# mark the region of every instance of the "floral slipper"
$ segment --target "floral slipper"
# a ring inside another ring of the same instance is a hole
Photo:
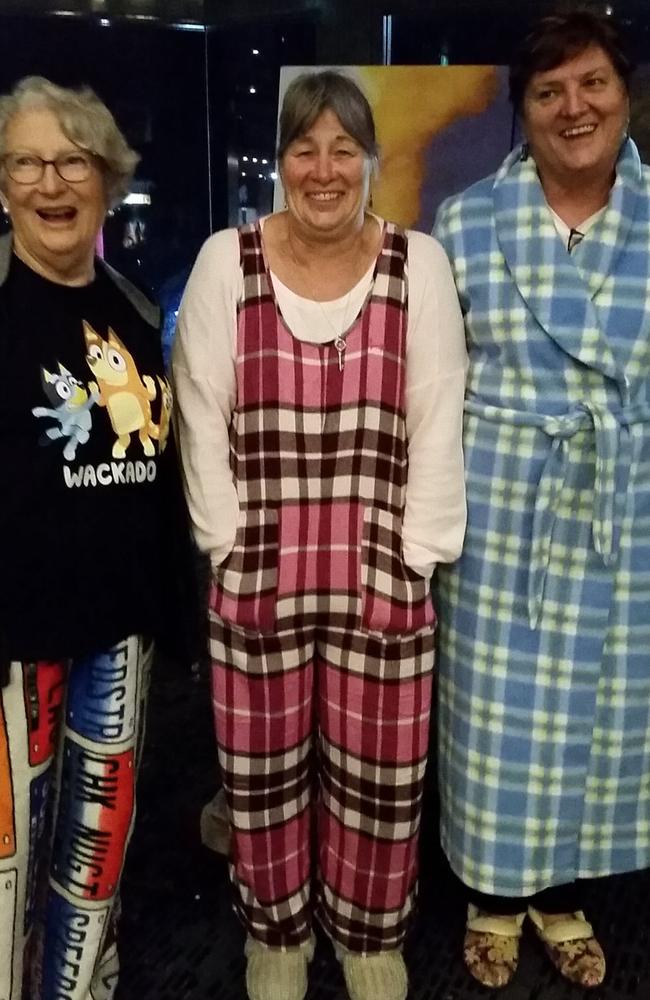
[[[472,904],[469,904],[463,950],[464,962],[471,975],[484,986],[495,988],[506,986],[511,980],[516,970],[519,956],[519,945],[525,913],[513,915],[500,915],[485,913]]]
[[[592,926],[586,920],[583,912],[579,911],[549,924],[546,915],[529,906],[528,914],[551,961],[560,974],[568,980],[584,988],[598,987],[604,980],[606,969],[605,957],[601,947],[594,935]]]

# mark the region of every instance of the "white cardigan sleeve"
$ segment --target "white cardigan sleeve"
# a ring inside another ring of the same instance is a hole
[[[435,239],[411,230],[408,235],[409,305],[407,344],[406,406],[409,466],[402,536],[403,557],[409,568],[428,578],[438,562],[451,562],[460,555],[466,524],[466,510],[462,445],[462,421],[467,359],[463,321],[449,263],[443,249]]]
[[[195,539],[199,548],[209,554],[213,565],[218,565],[230,552],[234,544],[239,512],[238,498],[229,463],[229,430],[236,397],[235,351],[237,322],[237,303],[243,293],[237,230],[223,230],[209,238],[199,253],[185,290],[180,307],[172,357],[172,375],[175,397],[175,422],[185,488]]]

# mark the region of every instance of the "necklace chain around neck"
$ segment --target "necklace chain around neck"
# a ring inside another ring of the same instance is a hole
[[[342,340],[341,336],[349,327],[352,317],[349,313],[350,300],[353,292],[358,285],[358,281],[353,284],[344,296],[337,296],[333,299],[323,300],[315,294],[314,288],[309,278],[307,266],[298,260],[295,250],[289,227],[287,227],[287,242],[293,264],[300,270],[304,284],[307,288],[308,298],[317,304],[320,312],[327,326],[331,330],[333,340],[337,342]],[[342,318],[333,324],[328,310],[324,308],[323,302],[332,303],[330,302],[345,298],[341,308],[337,313]],[[360,234],[359,245],[360,250],[361,238]]]

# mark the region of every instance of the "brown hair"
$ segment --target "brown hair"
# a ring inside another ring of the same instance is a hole
[[[323,111],[330,110],[337,116],[346,132],[358,143],[370,160],[377,162],[379,152],[376,140],[374,120],[368,100],[358,86],[349,78],[338,72],[327,70],[319,72],[300,74],[288,87],[283,100],[280,116],[277,160],[281,161],[289,145],[308,131]]]
[[[510,66],[510,98],[516,111],[520,112],[527,87],[534,74],[551,70],[593,45],[598,46],[607,54],[624,86],[629,90],[629,79],[634,66],[625,48],[620,28],[608,15],[600,14],[586,8],[581,8],[546,16],[538,21],[522,43]]]

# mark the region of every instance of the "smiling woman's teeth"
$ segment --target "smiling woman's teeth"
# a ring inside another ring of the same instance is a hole
[[[592,133],[596,127],[593,123],[592,124],[584,125],[566,129],[561,132],[563,137],[570,137],[583,135]]]
[[[36,211],[40,217],[47,221],[70,220],[75,216],[75,209],[71,207],[65,207],[63,208],[40,209]]]
[[[327,201],[332,200],[338,197],[338,192],[313,192],[309,194],[310,198],[317,200],[323,201]]]

